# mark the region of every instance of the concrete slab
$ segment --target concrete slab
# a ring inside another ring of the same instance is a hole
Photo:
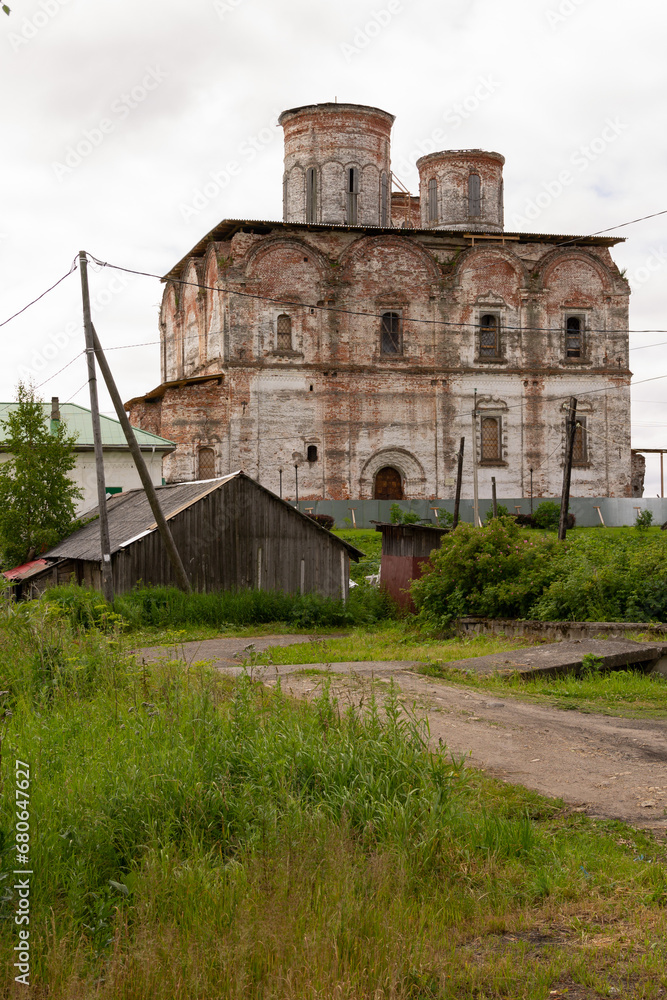
[[[467,671],[473,671],[481,675],[499,674],[504,675],[518,673],[524,676],[545,676],[581,672],[583,658],[590,654],[601,658],[600,670],[605,671],[624,669],[629,666],[641,664],[656,665],[667,651],[664,643],[641,643],[629,640],[591,639],[581,639],[554,643],[507,652],[445,662],[447,667]]]

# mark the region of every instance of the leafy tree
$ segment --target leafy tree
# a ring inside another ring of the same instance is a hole
[[[10,456],[8,461],[0,463],[0,555],[4,564],[9,567],[21,564],[55,544],[70,532],[75,518],[75,506],[82,493],[68,475],[76,463],[74,448],[76,436],[68,434],[62,421],[47,421],[42,402],[37,396],[33,387],[18,383],[18,405],[3,422],[5,437],[4,447]]]

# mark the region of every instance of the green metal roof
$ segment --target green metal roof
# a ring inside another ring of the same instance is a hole
[[[75,450],[82,449],[88,450],[93,447],[92,419],[90,410],[73,403],[61,403],[59,407],[61,419],[65,424],[69,432],[77,435]],[[127,443],[119,421],[111,417],[100,415],[100,421],[103,447],[111,449],[128,449]],[[141,450],[153,449],[163,451],[174,450],[175,443],[154,434],[134,427],[134,432]],[[0,450],[2,450],[6,437],[4,423],[7,415],[18,407],[18,403],[0,403]],[[45,419],[49,422],[51,415],[51,402],[43,402]]]

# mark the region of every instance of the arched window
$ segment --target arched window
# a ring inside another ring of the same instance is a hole
[[[582,354],[582,324],[580,318],[569,316],[566,321],[566,357],[571,358],[579,358]]]
[[[277,317],[276,328],[277,336],[276,345],[278,351],[288,351],[292,350],[292,328],[291,317],[287,314],[282,313]]]
[[[479,174],[471,173],[468,179],[468,215],[476,217],[481,215],[481,180]]]
[[[213,447],[201,447],[198,453],[198,479],[203,480],[211,479],[215,478],[215,453]]]
[[[381,321],[381,353],[387,355],[397,355],[402,353],[401,322],[400,313],[391,311],[382,314]]]
[[[384,227],[388,226],[388,181],[386,172],[383,172],[381,176],[380,201],[380,225]]]
[[[347,196],[347,225],[356,225],[358,216],[358,169],[355,167],[349,167],[346,172],[347,176],[347,182],[346,186]]]
[[[481,316],[479,330],[479,353],[481,358],[496,358],[500,356],[499,317],[493,314],[486,314]]]
[[[431,178],[428,183],[428,221],[431,222],[437,221],[438,217],[437,192],[437,178]]]
[[[400,500],[404,498],[402,479],[400,472],[394,468],[388,466],[380,469],[375,476],[374,491],[374,499],[383,500]]]
[[[586,465],[588,460],[587,451],[586,417],[576,416],[576,427],[573,446],[573,464],[581,466]]]
[[[316,168],[308,168],[306,172],[306,223],[317,223],[317,200],[318,196],[317,173]]]
[[[318,451],[317,446],[313,445],[308,445],[307,450],[307,461],[310,463],[316,462],[318,459]]]
[[[501,461],[501,421],[499,417],[482,417],[481,422],[481,462],[497,463]]]

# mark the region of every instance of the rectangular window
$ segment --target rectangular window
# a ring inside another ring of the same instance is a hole
[[[433,178],[429,180],[428,187],[428,218],[429,222],[437,221],[438,217],[437,194],[437,179]]]
[[[481,417],[481,462],[497,463],[501,461],[501,420],[497,417]]]
[[[582,357],[583,351],[583,339],[582,320],[578,317],[569,316],[566,320],[566,358],[578,358]]]
[[[474,217],[481,216],[481,179],[478,174],[474,173],[469,175],[468,182],[468,215]]]
[[[315,168],[309,168],[306,172],[306,222],[313,224],[317,222],[317,172]]]
[[[401,329],[401,318],[399,313],[391,311],[383,313],[381,319],[381,353],[384,355],[398,355],[402,353]]]
[[[500,355],[500,324],[499,317],[494,314],[485,314],[480,317],[479,332],[479,354],[481,358],[498,358]]]
[[[380,225],[384,227],[388,226],[388,180],[386,172],[383,172],[381,178],[380,211]]]
[[[573,449],[573,465],[586,465],[588,461],[587,450],[586,418],[577,415],[576,420],[577,425],[575,433]]]
[[[357,225],[358,193],[358,169],[350,166],[347,170],[347,225]]]
[[[292,350],[292,330],[291,317],[287,314],[282,313],[277,317],[276,328],[276,347],[279,352]]]

